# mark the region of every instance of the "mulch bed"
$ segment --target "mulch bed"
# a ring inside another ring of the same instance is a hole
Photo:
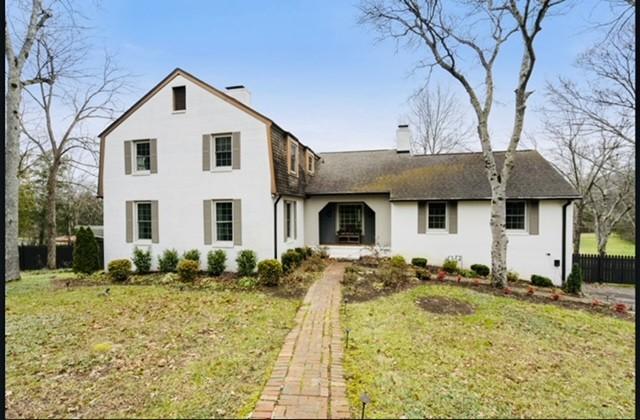
[[[456,299],[436,296],[430,296],[428,297],[423,297],[416,301],[419,307],[428,312],[447,315],[466,315],[474,313],[475,311],[474,307],[470,304]]]

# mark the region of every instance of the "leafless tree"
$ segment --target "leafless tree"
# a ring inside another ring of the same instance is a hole
[[[112,119],[117,110],[117,97],[127,86],[127,76],[115,66],[110,56],[106,56],[103,65],[99,68],[87,68],[83,60],[87,51],[80,37],[74,36],[67,31],[49,33],[45,31],[36,44],[34,65],[39,79],[48,81],[48,83],[37,83],[27,90],[31,116],[35,115],[33,124],[22,124],[23,133],[37,148],[47,170],[46,197],[46,218],[47,266],[55,269],[56,259],[56,251],[55,240],[57,232],[56,204],[60,168],[63,162],[77,170],[90,172],[96,161],[97,145],[96,137],[87,130],[87,122],[97,119]],[[91,158],[87,162],[87,155]]]
[[[24,87],[37,81],[32,79],[24,80],[23,71],[38,33],[43,29],[47,21],[52,15],[51,11],[43,6],[42,0],[33,0],[28,13],[29,19],[22,31],[15,27],[17,22],[8,23],[5,19],[5,54],[7,66],[6,122],[5,159],[5,281],[20,279],[18,248],[18,228],[19,224],[18,215],[19,186],[18,171],[20,160],[20,117],[22,97]]]
[[[443,89],[438,85],[435,90],[422,89],[413,96],[410,101],[411,109],[409,120],[416,131],[412,145],[415,152],[425,154],[436,154],[453,152],[465,148],[470,136],[470,125],[465,121],[463,109],[453,93]]]
[[[528,97],[533,93],[528,88],[536,59],[535,41],[542,29],[542,25],[551,10],[556,8],[564,0],[519,0],[475,0],[442,2],[437,0],[366,0],[361,4],[362,22],[371,24],[385,37],[423,47],[429,58],[419,65],[431,70],[439,67],[460,84],[468,96],[477,120],[477,131],[482,149],[487,178],[491,189],[492,279],[495,286],[503,288],[506,283],[507,236],[506,231],[506,189],[514,163],[514,156],[522,134]],[[514,88],[515,94],[513,127],[502,167],[498,167],[493,151],[489,127],[489,119],[494,102],[494,91],[495,87],[494,66],[504,44],[513,35],[518,35],[522,52],[517,81]],[[482,92],[473,79],[475,74],[481,74]],[[464,65],[470,58],[479,64],[470,68]]]

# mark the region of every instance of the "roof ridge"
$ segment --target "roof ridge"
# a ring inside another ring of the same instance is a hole
[[[369,149],[355,150],[339,151],[319,152],[318,155],[333,154],[353,153],[372,152],[383,152],[396,151],[397,149],[392,148],[388,149]],[[408,156],[415,157],[427,157],[440,156],[459,155],[463,155],[482,154],[482,151],[467,151],[465,152],[455,152],[432,154],[414,154],[412,153]],[[524,152],[538,152],[534,149],[520,149],[515,152],[517,153]],[[492,153],[500,153],[502,154],[507,152],[507,150],[493,150]]]

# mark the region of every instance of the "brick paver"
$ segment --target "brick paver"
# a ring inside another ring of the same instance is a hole
[[[296,324],[286,338],[271,375],[254,410],[252,418],[294,418],[298,419],[317,418],[349,418],[349,414],[343,370],[343,348],[342,339],[343,333],[340,323],[341,288],[340,281],[344,273],[345,263],[332,263],[325,271],[322,277],[311,286],[295,318]]]

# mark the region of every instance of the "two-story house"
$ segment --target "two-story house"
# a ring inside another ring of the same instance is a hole
[[[230,268],[235,269],[235,257],[241,249],[254,249],[259,259],[278,258],[286,249],[302,246],[326,246],[333,257],[355,258],[373,251],[374,247],[386,254],[427,257],[431,263],[440,264],[447,258],[456,258],[465,266],[490,262],[490,192],[480,153],[414,155],[409,152],[410,134],[407,126],[397,127],[397,149],[318,154],[272,120],[251,108],[249,91],[241,85],[219,90],[177,68],[101,133],[99,195],[104,201],[104,261],[130,257],[135,246],[151,248],[155,258],[170,247],[182,252],[196,247],[204,256],[210,249],[226,249]],[[559,285],[566,276],[570,258],[572,211],[571,201],[580,196],[569,184],[537,151],[521,151],[516,154],[516,165],[508,188],[507,227],[509,236],[508,265],[524,277],[534,273],[551,277]]]

